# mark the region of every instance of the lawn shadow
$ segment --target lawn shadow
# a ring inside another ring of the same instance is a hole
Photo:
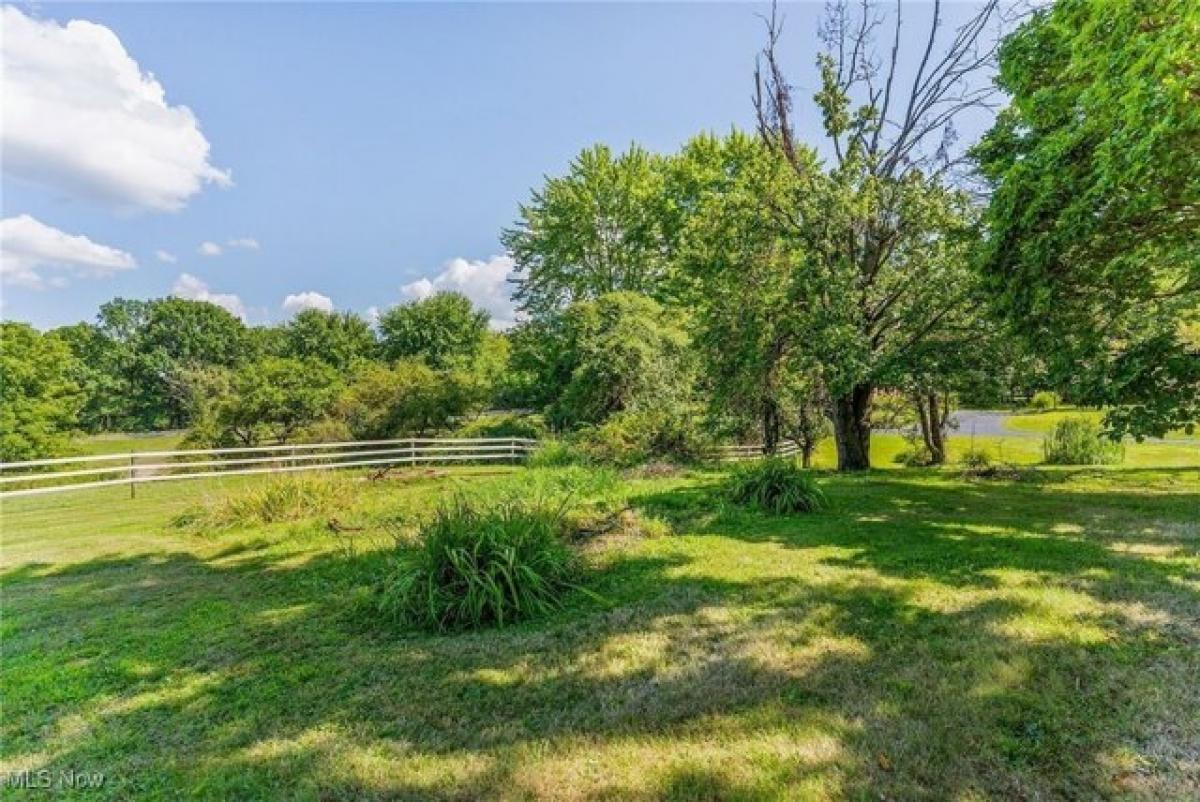
[[[806,788],[890,798],[1103,798],[1134,782],[1134,791],[1185,790],[1197,743],[1179,715],[1200,719],[1195,687],[1200,606],[1195,570],[1163,548],[1195,555],[1194,539],[1163,537],[1200,498],[1184,492],[1150,505],[1158,531],[1127,531],[1125,507],[1147,508],[1119,492],[1090,495],[1055,486],[975,486],[876,475],[866,479],[830,479],[834,510],[806,518],[770,518],[721,506],[706,486],[638,496],[631,503],[673,521],[679,534],[612,556],[593,583],[608,606],[578,596],[561,616],[506,629],[437,637],[386,631],[369,614],[370,588],[385,558],[377,552],[279,555],[257,541],[203,559],[185,551],[99,559],[60,569],[29,565],[4,573],[6,626],[4,754],[23,769],[93,768],[112,771],[111,799],[144,796],[465,799],[539,796],[666,799],[768,799]],[[754,564],[742,574],[707,560],[720,549]],[[1022,629],[1038,617],[1075,621],[1078,631]],[[1113,756],[1124,750],[1144,759],[1129,780]],[[1047,587],[1079,606],[1045,613]],[[556,785],[586,776],[586,788]]]

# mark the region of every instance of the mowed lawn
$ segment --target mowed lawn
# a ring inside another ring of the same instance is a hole
[[[816,515],[771,518],[723,503],[717,472],[622,481],[605,496],[671,523],[671,536],[604,536],[582,547],[596,598],[578,593],[560,615],[505,629],[447,636],[391,631],[372,614],[371,594],[394,538],[454,487],[525,487],[554,481],[558,472],[492,468],[359,486],[355,503],[338,521],[365,531],[338,537],[320,520],[202,533],[175,528],[170,519],[198,498],[232,492],[254,480],[147,485],[131,501],[123,487],[8,501],[3,508],[3,772],[43,769],[103,772],[107,782],[88,799],[454,799],[675,800],[1200,798],[1200,458],[1187,467],[1042,470],[1021,481],[969,481],[954,471],[887,470],[854,477],[823,475],[832,508]]]

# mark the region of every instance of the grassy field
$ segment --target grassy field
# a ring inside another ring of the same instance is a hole
[[[199,533],[170,522],[196,501],[238,492],[261,478],[148,485],[131,501],[121,487],[9,501],[4,506],[2,769],[104,772],[106,784],[88,798],[127,799],[926,799],[1200,798],[1200,468],[1126,468],[1044,471],[1019,482],[967,481],[952,471],[887,470],[856,477],[824,476],[832,507],[812,516],[771,518],[723,503],[715,473],[597,483],[570,470],[476,469],[405,481],[356,484],[353,504],[337,518],[364,531],[336,537],[321,519]],[[372,592],[396,533],[456,486],[495,493],[560,483],[664,519],[675,533],[657,538],[611,535],[583,546],[596,598],[580,593],[555,617],[500,630],[439,637],[389,630],[372,614]]]

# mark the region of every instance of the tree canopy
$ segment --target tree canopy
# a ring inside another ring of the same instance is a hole
[[[1200,8],[1187,0],[1065,0],[1039,10],[1005,41],[1001,50],[999,81],[1012,100],[974,151],[982,171],[992,186],[982,264],[1010,320],[1047,355],[1055,379],[1084,401],[1117,406],[1108,421],[1115,433],[1158,434],[1200,420],[1200,157]]]

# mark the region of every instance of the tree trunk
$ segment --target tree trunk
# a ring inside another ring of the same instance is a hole
[[[801,444],[802,467],[807,469],[811,467],[812,457],[814,450],[814,445],[811,441],[807,440]]]
[[[870,436],[871,432],[869,416],[874,388],[871,383],[858,384],[849,392],[834,400],[834,430],[838,459],[838,471],[867,470],[870,466]]]
[[[948,418],[948,401],[944,406],[935,392],[916,392],[913,397],[923,441],[930,455],[930,465],[943,465],[946,461],[945,429]]]
[[[930,435],[932,463],[936,465],[944,465],[947,459],[946,446],[946,425],[948,416],[939,400],[937,393],[931,391],[927,397],[930,415],[931,429]]]
[[[779,439],[781,423],[778,406],[771,400],[764,400],[762,410],[762,423],[763,449],[764,453],[770,455],[776,453]]]

